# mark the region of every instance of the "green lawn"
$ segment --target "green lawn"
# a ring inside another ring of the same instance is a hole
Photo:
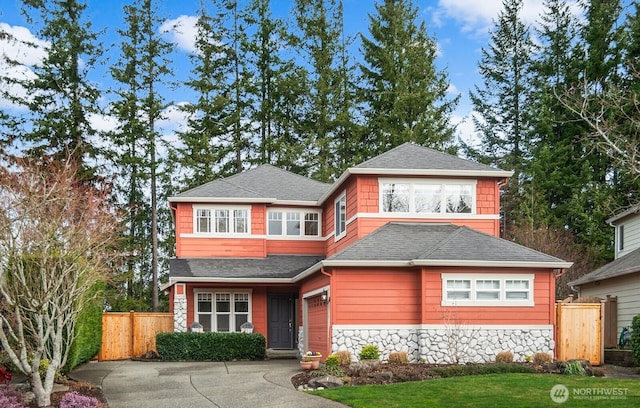
[[[313,393],[355,408],[392,407],[506,407],[510,408],[523,407],[613,407],[617,408],[628,407],[640,407],[640,381],[604,378],[543,374],[491,374],[437,379],[418,382],[410,382],[379,386],[350,386],[318,391]],[[562,403],[553,402],[550,395],[551,389],[558,384],[567,386],[569,399]],[[602,393],[618,393],[618,397],[605,397]],[[601,396],[588,396],[599,392]]]

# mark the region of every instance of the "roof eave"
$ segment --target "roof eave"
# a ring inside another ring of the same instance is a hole
[[[177,283],[292,283],[294,278],[239,278],[235,277],[231,278],[215,277],[170,277],[168,282],[161,286],[162,291],[163,290]]]
[[[553,262],[525,261],[496,261],[466,260],[426,259],[424,260],[419,259],[412,261],[412,264],[416,266],[440,266],[463,267],[482,267],[505,268],[534,268],[557,269],[569,269],[574,263],[570,262],[559,261]]]
[[[324,260],[322,262],[323,266],[328,267],[407,267],[412,266],[411,261],[385,260],[378,261],[366,260]]]
[[[615,222],[632,215],[636,214],[640,212],[640,205],[636,205],[606,220],[606,223],[611,224],[615,223]]]
[[[167,198],[169,202],[181,202],[204,203],[268,203],[266,204],[277,202],[279,201],[275,198],[257,198],[253,197],[237,198],[205,197],[191,197],[176,196]],[[311,203],[316,203],[314,202],[308,202]]]
[[[604,280],[618,277],[640,272],[640,266],[636,266],[638,267],[629,268],[619,271],[615,274],[604,276],[595,276],[590,279],[589,274],[582,277],[574,281],[566,283],[569,286],[578,286],[591,283],[599,282]]]

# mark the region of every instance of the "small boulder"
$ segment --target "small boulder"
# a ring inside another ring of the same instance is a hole
[[[344,385],[343,381],[339,378],[334,376],[324,376],[322,377],[316,377],[309,380],[308,385],[311,388],[317,389],[322,388],[332,388],[339,387]]]

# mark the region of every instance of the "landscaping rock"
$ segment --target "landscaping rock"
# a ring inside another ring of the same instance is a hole
[[[344,382],[340,378],[333,376],[325,376],[321,377],[316,377],[309,380],[308,385],[311,388],[317,389],[322,388],[333,388],[343,386]]]

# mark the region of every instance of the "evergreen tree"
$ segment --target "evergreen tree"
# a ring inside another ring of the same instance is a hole
[[[519,218],[518,204],[522,198],[521,184],[523,180],[522,170],[525,160],[529,160],[529,149],[528,136],[531,130],[530,113],[527,107],[531,99],[531,61],[532,45],[528,28],[518,16],[523,4],[522,0],[503,0],[503,9],[500,13],[494,27],[490,32],[490,42],[487,48],[483,48],[479,68],[483,81],[483,87],[476,86],[470,95],[475,111],[479,114],[473,120],[481,142],[481,151],[472,153],[483,161],[504,169],[516,172],[506,187],[502,202],[503,219],[505,230]]]
[[[122,142],[121,151],[115,153],[116,163],[124,170],[130,170],[137,173],[129,175],[129,179],[125,186],[128,215],[129,245],[133,247],[128,267],[145,265],[138,263],[145,259],[139,255],[148,249],[148,242],[143,242],[144,238],[150,235],[151,243],[150,265],[151,275],[152,308],[155,312],[159,306],[158,281],[158,185],[160,162],[157,152],[160,136],[156,128],[157,121],[162,119],[162,112],[167,103],[157,90],[170,73],[168,57],[172,47],[160,37],[159,28],[162,21],[158,14],[152,0],[136,0],[129,6],[125,6],[126,31],[119,32],[123,38],[123,53],[121,61],[113,68],[112,75],[121,85],[119,96],[113,107],[113,111],[120,121],[120,129],[113,135],[115,143]],[[147,189],[150,195],[148,204],[142,204],[142,192]],[[135,248],[141,244],[143,248]]]
[[[349,72],[338,68],[342,44],[341,40],[343,20],[342,4],[333,0],[296,0],[293,13],[300,33],[296,45],[309,67],[305,82],[308,89],[307,100],[304,104],[303,121],[299,129],[308,149],[304,159],[309,168],[307,172],[314,178],[326,182],[331,180],[339,175],[334,165],[336,118],[342,106],[340,102],[341,84],[340,75]]]
[[[15,137],[14,141],[25,154],[36,157],[48,156],[56,160],[63,160],[70,151],[74,160],[78,162],[84,179],[94,178],[94,160],[98,155],[98,148],[88,140],[95,134],[88,117],[97,111],[97,102],[101,92],[87,79],[102,50],[91,24],[85,17],[86,4],[77,0],[24,0],[22,12],[29,23],[39,27],[37,36],[49,44],[42,64],[29,67],[35,75],[25,79],[15,80],[15,84],[23,87],[26,92],[24,97],[7,94],[7,88],[0,91],[17,105],[26,107],[26,111],[19,121],[4,121],[3,125],[13,130]],[[35,44],[24,44],[31,48]]]
[[[410,0],[385,0],[381,3],[376,4],[377,15],[369,17],[369,29],[370,39],[361,34],[364,63],[360,66],[362,73],[362,96],[365,104],[366,130],[369,139],[367,144],[371,149],[370,155],[375,155],[408,141],[442,150],[450,146],[453,138],[454,129],[449,119],[458,99],[447,100],[448,80],[446,73],[437,70],[435,63],[437,48],[435,40],[428,35],[424,22],[417,24],[418,11]]]

